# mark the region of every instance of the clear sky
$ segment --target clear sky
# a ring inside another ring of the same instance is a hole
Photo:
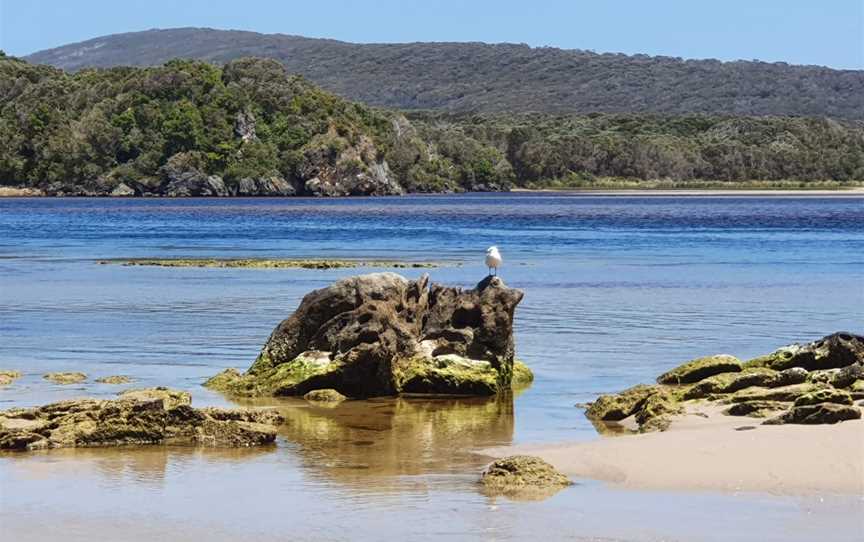
[[[232,0],[0,0],[0,48],[19,56],[48,48],[113,33],[148,29],[193,26],[324,37],[355,42],[457,41],[511,42],[608,52],[641,53],[691,58],[750,59],[824,65],[839,68],[864,69],[864,0],[375,0]]]

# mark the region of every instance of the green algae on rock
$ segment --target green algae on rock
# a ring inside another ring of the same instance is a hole
[[[767,400],[752,400],[747,402],[735,403],[725,410],[724,414],[735,416],[744,416],[764,418],[775,414],[788,408],[789,404],[787,402]]]
[[[367,267],[374,268],[437,268],[448,264],[436,262],[421,262],[390,260],[338,260],[316,259],[253,259],[249,258],[239,259],[195,258],[161,259],[143,259],[136,259],[100,260],[98,264],[119,264],[125,266],[145,266],[187,268],[236,268],[259,269],[334,269]]]
[[[123,375],[114,375],[110,376],[102,377],[95,379],[95,383],[109,384],[116,385],[125,384],[133,382],[133,379],[127,376]]]
[[[679,402],[677,394],[673,391],[668,389],[661,389],[648,396],[639,408],[635,415],[635,419],[639,425],[639,432],[664,431],[669,427],[673,416],[683,413],[684,409]]]
[[[313,402],[334,403],[343,401],[347,399],[344,395],[333,389],[320,389],[308,392],[302,397],[308,401]]]
[[[766,420],[763,424],[769,425],[792,424],[833,424],[843,421],[861,419],[861,411],[858,407],[828,402],[795,406],[788,411],[776,417]]]
[[[255,446],[273,442],[276,436],[275,423],[281,423],[282,419],[276,412],[210,409],[195,409],[190,406],[188,393],[154,387],[122,394],[115,400],[82,399],[65,401],[34,408],[19,408],[0,411],[0,450],[28,451],[52,448],[164,444],[165,445],[222,447]]]
[[[829,369],[837,369],[851,365],[864,358],[864,338],[847,332],[838,332],[804,345],[794,344],[783,347],[770,354],[752,359],[745,363],[747,367],[761,366],[780,370],[792,367],[800,367],[809,371]]]
[[[512,386],[515,388],[529,386],[534,381],[534,374],[526,364],[519,359],[514,360],[512,378]]]
[[[795,407],[825,403],[831,403],[845,405],[852,405],[854,401],[848,392],[831,388],[822,388],[797,397],[794,402]]]
[[[607,394],[601,395],[586,409],[586,416],[593,419],[605,421],[620,421],[634,414],[646,399],[657,391],[657,386],[639,384],[616,394]]]
[[[658,377],[656,381],[660,384],[683,384],[694,383],[708,377],[723,373],[738,372],[742,371],[742,365],[740,361],[732,355],[720,354],[695,359],[687,362]]]
[[[67,384],[72,384],[82,382],[87,379],[87,375],[85,373],[77,372],[53,372],[43,375],[43,379],[48,380],[56,384],[66,385]]]
[[[330,286],[307,294],[294,313],[276,327],[258,357],[246,373],[228,369],[208,380],[204,385],[228,394],[243,396],[283,395],[301,395],[317,389],[331,388],[348,397],[369,397],[406,394],[464,395],[491,395],[512,389],[515,378],[517,387],[530,380],[530,370],[514,361],[513,314],[524,293],[507,287],[499,277],[487,277],[471,290],[429,284],[427,275],[413,282],[393,273],[374,273],[340,280]]]
[[[10,384],[22,376],[21,372],[14,370],[0,370],[0,386],[4,386]]]
[[[507,457],[494,461],[483,470],[479,479],[486,493],[492,495],[504,495],[512,498],[529,500],[546,498],[571,485],[572,481],[555,469],[552,465],[540,458],[532,456],[519,455]]]

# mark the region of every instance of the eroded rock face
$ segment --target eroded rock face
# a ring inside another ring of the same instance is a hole
[[[394,273],[377,273],[344,279],[307,295],[294,313],[277,326],[255,362],[245,375],[231,369],[210,379],[205,385],[231,394],[248,395],[302,395],[317,389],[332,388],[349,397],[370,397],[409,393],[428,394],[489,395],[511,388],[514,363],[513,320],[515,308],[524,296],[521,291],[509,288],[498,277],[487,277],[471,290],[429,284],[427,275],[414,282]],[[527,378],[520,369],[520,379]]]
[[[538,457],[520,455],[503,458],[495,461],[485,468],[481,474],[480,481],[486,492],[495,495],[506,495],[511,497],[531,499],[547,497],[572,484],[567,477],[555,469],[552,465]]]
[[[657,378],[658,384],[684,384],[697,382],[708,377],[723,373],[738,372],[742,370],[741,363],[738,359],[733,356],[724,354],[708,356],[689,361],[664,374]]]
[[[838,332],[805,345],[795,344],[783,347],[770,354],[750,360],[747,364],[751,366],[761,366],[780,370],[795,367],[800,367],[809,371],[842,368],[864,360],[864,337],[845,332]]]
[[[273,442],[277,433],[273,425],[282,422],[281,416],[273,411],[252,411],[191,408],[189,394],[163,388],[126,391],[116,400],[85,399],[64,401],[35,408],[0,411],[0,450],[17,450],[22,451],[52,448],[163,444],[169,445],[226,447],[255,446]]]

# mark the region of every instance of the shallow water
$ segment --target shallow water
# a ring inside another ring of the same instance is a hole
[[[516,319],[517,353],[536,371],[536,384],[513,399],[350,402],[330,410],[295,401],[278,402],[288,420],[275,447],[251,451],[153,449],[57,451],[0,457],[0,535],[11,540],[92,539],[95,533],[123,533],[117,539],[282,539],[423,538],[434,535],[502,540],[541,538],[654,540],[813,539],[829,527],[836,540],[864,537],[862,500],[850,497],[805,498],[622,490],[586,480],[544,502],[518,503],[484,497],[474,487],[475,472],[487,461],[474,450],[514,443],[598,438],[575,403],[652,378],[673,364],[700,355],[727,351],[745,359],[791,341],[809,340],[839,329],[861,332],[864,295],[864,198],[605,197],[513,194],[326,200],[285,199],[217,200],[0,200],[0,368],[22,370],[24,378],[0,392],[0,409],[87,395],[108,397],[127,387],[91,383],[94,377],[123,373],[138,380],[131,386],[164,385],[192,391],[195,406],[232,404],[199,384],[225,367],[247,368],[276,323],[290,313],[304,293],[359,270],[265,270],[126,267],[96,264],[99,259],[140,257],[397,258],[462,263],[430,270],[399,270],[412,278],[429,271],[434,281],[471,286],[485,276],[481,257],[486,246],[497,243],[504,255],[503,279],[527,292]],[[88,383],[60,387],[40,379],[43,372],[80,369],[92,377]],[[46,526],[44,509],[55,518]]]

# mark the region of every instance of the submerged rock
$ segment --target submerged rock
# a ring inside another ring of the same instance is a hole
[[[740,372],[742,369],[742,362],[733,356],[724,354],[708,356],[689,361],[664,374],[657,378],[658,384],[685,384],[698,382],[704,379],[721,373]]]
[[[768,355],[756,358],[747,362],[747,366],[761,366],[780,370],[792,367],[800,367],[809,371],[840,368],[848,366],[858,362],[864,362],[864,337],[845,332],[837,332],[805,345],[795,344],[783,347]]]
[[[72,384],[81,382],[87,379],[87,375],[85,373],[77,372],[53,372],[43,375],[43,378],[57,384]]]
[[[503,495],[519,498],[541,498],[549,496],[572,484],[570,480],[551,465],[539,457],[519,455],[496,460],[485,468],[481,474],[480,481],[486,492],[495,495]]]
[[[121,375],[113,375],[111,376],[97,378],[94,382],[100,383],[117,385],[121,384],[125,384],[133,382],[133,379],[127,376]]]
[[[0,411],[0,450],[34,450],[51,448],[163,444],[187,446],[255,446],[273,442],[276,436],[275,423],[281,423],[282,419],[277,412],[209,409],[195,409],[189,405],[188,394],[162,388],[154,388],[122,393],[119,399],[111,400],[84,399],[64,401],[35,408]]]
[[[325,403],[340,402],[348,399],[344,395],[333,389],[321,389],[319,390],[314,390],[307,393],[303,396],[304,399],[311,402],[327,402]]]
[[[207,381],[206,386],[231,394],[251,396],[262,395],[301,395],[316,389],[332,388],[349,397],[373,397],[408,393],[427,394],[489,395],[512,388],[514,374],[513,314],[524,293],[507,287],[499,277],[487,277],[471,290],[429,284],[426,274],[414,282],[394,273],[376,273],[343,279],[330,286],[307,294],[294,314],[276,327],[255,362],[245,374],[231,368]],[[530,371],[519,368],[518,382],[524,381]]]
[[[22,376],[19,371],[11,370],[0,370],[0,386],[8,385],[10,384]]]

